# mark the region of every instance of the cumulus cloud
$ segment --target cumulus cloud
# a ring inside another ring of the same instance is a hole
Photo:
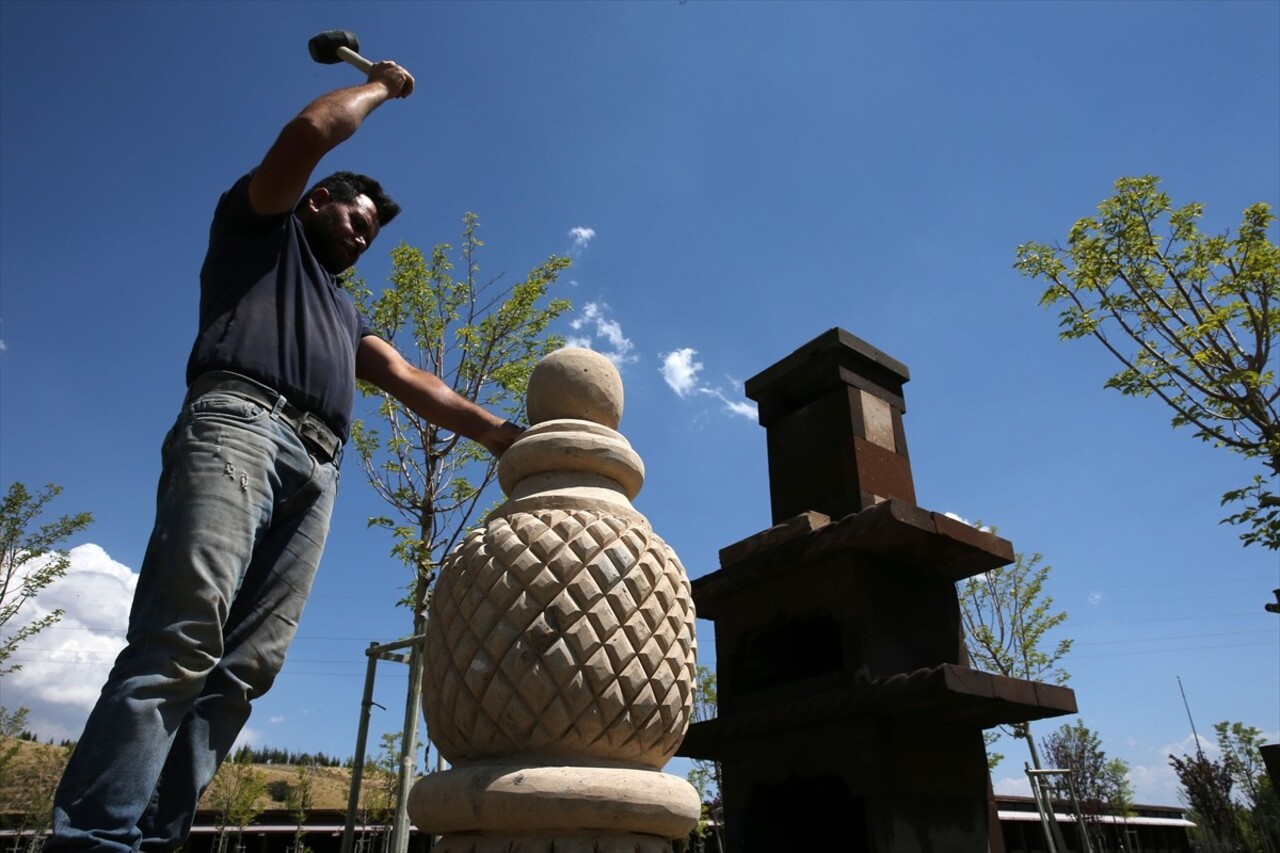
[[[945,512],[944,516],[951,519],[984,532],[994,532],[994,528],[980,523],[973,522],[953,512]]]
[[[664,380],[679,397],[686,397],[698,388],[698,374],[703,368],[702,363],[695,361],[696,350],[692,348],[683,348],[663,355],[660,371]]]
[[[1088,595],[1087,600],[1090,605],[1097,605],[1102,603],[1104,599],[1103,595],[1098,592],[1093,592]]]
[[[633,354],[634,344],[624,333],[620,324],[608,316],[609,308],[605,303],[590,302],[583,307],[581,315],[570,321],[570,328],[584,334],[567,336],[566,345],[596,350],[608,358],[620,369],[624,364],[636,361],[637,357]]]
[[[45,738],[77,738],[116,656],[124,646],[128,615],[138,574],[112,558],[97,544],[86,544],[70,549],[68,572],[39,593],[7,627],[17,629],[60,608],[65,612],[59,622],[23,643],[9,661],[21,665],[21,669],[4,676],[4,704],[9,707],[28,707],[28,727]]]
[[[696,360],[697,350],[690,346],[672,351],[661,356],[662,364],[659,370],[665,382],[682,399],[694,394],[711,397],[721,402],[723,410],[733,415],[755,420],[757,413],[755,406],[752,402],[730,398],[721,388],[705,382],[698,377],[704,366]],[[735,387],[740,384],[729,378],[730,385]]]
[[[1131,764],[1128,776],[1133,793],[1135,803],[1172,805],[1181,802],[1182,788],[1175,771],[1168,761],[1170,756],[1195,755],[1197,747],[1197,738],[1189,735],[1181,741],[1160,747],[1158,758],[1150,764]],[[1200,748],[1209,760],[1217,760],[1219,751],[1216,744],[1200,736],[1198,740]]]
[[[1028,777],[1024,774],[1019,776],[1005,777],[991,780],[995,795],[1008,796],[1031,796],[1030,783]]]
[[[581,253],[596,235],[595,229],[579,226],[570,229],[568,235],[573,241],[570,252],[575,256]]]

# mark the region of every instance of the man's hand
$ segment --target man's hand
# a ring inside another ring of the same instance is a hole
[[[391,61],[381,61],[373,65],[368,75],[369,82],[380,83],[386,87],[389,98],[406,98],[412,93],[414,86],[414,78],[406,69]]]
[[[524,432],[524,428],[510,421],[505,421],[499,425],[489,428],[484,435],[477,440],[498,459]]]

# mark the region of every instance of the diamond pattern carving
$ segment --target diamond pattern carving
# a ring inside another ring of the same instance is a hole
[[[671,549],[643,523],[594,510],[544,509],[492,519],[484,529],[474,531],[444,565],[432,601],[427,630],[425,708],[430,733],[445,758],[457,762],[514,753],[581,756],[662,766],[674,753],[689,724],[695,664],[694,609],[685,572]]]

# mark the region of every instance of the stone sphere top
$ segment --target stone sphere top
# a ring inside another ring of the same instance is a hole
[[[530,377],[527,394],[527,414],[531,425],[559,419],[574,419],[590,421],[617,430],[623,411],[623,384],[617,368],[603,355],[588,349],[570,347],[561,349],[543,358],[535,367]]]

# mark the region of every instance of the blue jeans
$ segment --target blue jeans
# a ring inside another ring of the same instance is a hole
[[[298,436],[260,404],[215,389],[188,403],[165,440],[155,526],[145,555],[131,611],[126,647],[119,655],[54,797],[53,833],[45,850],[173,850],[185,841],[199,800],[250,714],[250,702],[267,691],[282,666],[318,566],[337,489],[339,465],[315,460]]]

